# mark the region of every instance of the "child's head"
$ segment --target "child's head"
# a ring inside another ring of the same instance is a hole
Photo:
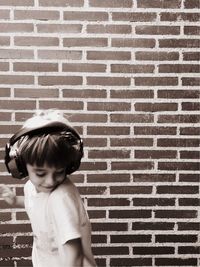
[[[15,150],[20,157],[20,161],[25,165],[34,165],[40,167],[45,165],[50,167],[61,168],[65,168],[67,174],[69,174],[76,170],[79,166],[83,153],[82,141],[79,136],[77,132],[69,125],[69,123],[59,111],[55,110],[49,110],[45,111],[39,112],[36,115],[26,121],[23,126],[21,130],[22,132],[27,130],[27,133],[20,137],[12,147],[10,151],[10,156],[12,159],[12,152],[16,156]],[[48,125],[56,124],[60,122],[63,127],[44,128]],[[40,129],[38,130],[35,133],[35,129]]]

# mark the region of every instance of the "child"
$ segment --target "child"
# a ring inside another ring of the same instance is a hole
[[[83,146],[82,141],[75,129],[71,127],[66,119],[57,110],[48,110],[41,112],[25,122],[22,128],[10,139],[10,143],[7,144],[5,162],[9,172],[16,178],[23,178],[28,176],[28,180],[24,187],[24,197],[16,196],[12,190],[5,185],[0,186],[0,195],[5,201],[11,205],[15,205],[24,207],[30,219],[33,232],[33,240],[32,261],[34,267],[61,267],[96,266],[91,249],[91,230],[88,217],[77,189],[73,183],[69,180],[68,175],[78,169],[83,153]]]

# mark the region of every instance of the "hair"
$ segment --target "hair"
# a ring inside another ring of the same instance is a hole
[[[58,132],[48,133],[43,133],[35,135],[28,135],[21,137],[19,141],[17,142],[18,152],[22,158],[24,163],[27,164],[39,166],[47,165],[49,166],[60,167],[68,169],[73,165],[80,164],[80,160],[83,152],[81,148],[80,139],[71,132],[69,131]],[[55,121],[61,122],[69,125],[68,121],[56,110],[46,110],[48,111],[43,111],[38,114],[25,122],[23,127],[25,127],[41,125],[41,127],[47,123]]]

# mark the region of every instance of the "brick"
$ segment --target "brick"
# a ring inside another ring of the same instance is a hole
[[[185,258],[184,259],[182,258],[177,258],[172,257],[168,258],[156,258],[155,261],[156,266],[160,266],[158,265],[165,266],[193,266],[191,267],[197,266],[197,259],[195,258],[187,258],[189,259]]]
[[[99,241],[102,243],[106,243],[107,241],[107,236],[105,235],[92,235],[92,243],[99,243]]]
[[[134,90],[130,89],[132,90],[111,90],[110,93],[110,97],[113,98],[127,99],[142,98],[153,98],[154,94],[153,90]]]
[[[199,86],[200,84],[200,78],[196,77],[186,77],[188,78],[184,77],[180,80],[182,80],[182,85],[185,86]]]
[[[181,12],[173,13],[165,12],[161,12],[160,17],[162,22],[163,21],[185,21],[194,22],[199,21],[200,17],[200,14],[198,13],[187,13]]]
[[[120,104],[116,102],[88,102],[87,106],[87,110],[94,111],[92,110],[108,111],[130,111],[131,109],[131,104],[129,103],[121,102]]]
[[[130,128],[128,127],[121,127],[115,126],[117,127],[112,126],[114,127],[110,127],[104,126],[106,127],[96,126],[97,127],[88,126],[87,133],[87,134],[92,135],[128,135],[130,132]]]
[[[112,114],[110,115],[111,121],[112,122],[125,122],[132,123],[130,122],[139,123],[149,123],[153,122],[153,115],[145,114]]]
[[[199,61],[200,59],[200,52],[183,52],[183,60],[188,61]]]
[[[87,147],[106,147],[107,143],[107,139],[105,137],[103,138],[96,138],[91,137],[89,138],[84,138],[84,146]]]
[[[111,64],[111,72],[116,73],[153,73],[154,71],[154,65],[138,65],[122,64]]]
[[[39,2],[39,6],[54,7],[82,7],[84,4],[84,0],[56,0],[58,1],[50,0],[40,0]]]
[[[34,28],[33,30],[33,24],[31,23],[0,23],[1,32],[3,33],[7,32],[5,33],[10,32],[8,33],[14,32],[14,33],[18,32],[22,33],[22,32],[26,33],[27,32],[33,32]]]
[[[156,242],[161,243],[166,243],[170,242],[168,243],[174,242],[172,243],[178,242],[182,243],[195,242],[197,241],[197,236],[195,235],[178,235],[172,234],[174,235],[169,234],[167,235],[156,235]]]
[[[17,212],[16,215],[16,219],[19,220],[29,220],[28,216],[26,212]]]
[[[135,243],[144,243],[142,242],[146,243],[151,242],[151,235],[134,234],[128,234],[130,235],[124,234],[120,234],[118,235],[111,235],[111,243],[132,243],[130,244]]]
[[[195,230],[199,231],[200,225],[200,223],[196,222],[180,222],[176,223],[178,224],[178,229],[179,231],[183,231],[187,230],[190,231],[188,230],[195,231]]]
[[[199,73],[200,71],[199,65],[195,64],[197,65],[191,64],[163,64],[159,65],[159,72],[162,73]]]
[[[155,173],[151,174],[147,174],[143,173],[145,174],[133,174],[133,182],[139,183],[137,182],[144,183],[142,182],[150,183],[148,182],[152,183],[159,182],[163,183],[170,182],[175,182],[175,175],[173,174],[159,174]]]
[[[104,194],[107,188],[102,186],[101,188],[101,186],[97,187],[87,186],[83,187],[85,186],[78,186],[78,189],[81,195],[100,195]]]
[[[48,63],[30,62],[15,62],[17,63],[13,63],[13,70],[16,71],[20,71],[27,72],[25,71],[32,72],[54,72],[58,71],[58,64],[56,63]]]
[[[33,50],[29,50],[13,49],[0,49],[0,58],[7,59],[32,59],[34,58],[34,54]],[[1,40],[0,42],[1,44]]]
[[[131,52],[119,51],[121,52],[115,51],[88,51],[87,54],[87,59],[90,60],[118,60],[123,61],[130,60],[131,58]]]
[[[129,86],[130,84],[130,78],[122,77],[104,77],[94,76],[92,77],[87,77],[87,84],[90,85],[94,85],[111,86]]]
[[[0,17],[2,20],[6,19],[10,19],[10,10],[0,10]]]
[[[0,45],[2,46],[6,46],[10,44],[10,37],[4,36],[0,36]]]
[[[122,147],[122,146],[126,147],[141,146],[153,146],[153,139],[151,138],[111,138],[110,140],[111,146],[118,147]]]
[[[38,33],[80,33],[82,30],[82,25],[80,24],[38,24],[36,25]]]
[[[200,175],[198,174],[192,173],[194,174],[179,174],[179,181],[182,182],[187,182],[191,183],[191,182],[195,183],[195,182],[199,183],[200,181]]]
[[[106,217],[106,211],[96,210],[90,210],[88,213],[90,219],[92,220],[93,219],[97,219],[101,218],[105,219]],[[106,237],[107,236],[102,236],[103,238],[103,240],[105,240],[104,237]]]
[[[59,44],[59,39],[54,37],[32,37],[27,36],[25,37],[15,37],[14,40],[14,44],[17,46],[58,46]]]
[[[136,77],[135,80],[135,85],[138,86],[174,86],[178,85],[178,78],[176,77]]]
[[[80,101],[75,102],[71,101],[46,101],[44,100],[39,102],[41,110],[42,109],[57,108],[62,110],[65,109],[70,110],[68,109],[77,110],[82,110],[83,106],[83,103]]]
[[[200,33],[200,27],[196,26],[184,26],[184,34],[187,35],[199,35]]]
[[[107,122],[107,115],[105,114],[86,114],[82,113],[84,114],[75,114],[69,115],[70,117],[70,122],[91,122],[95,123],[100,122]]]
[[[61,60],[59,59],[66,60],[76,60],[81,59],[82,55],[82,53],[81,51],[77,51],[61,50],[51,50],[45,49],[47,50],[38,50],[38,58],[41,59],[56,59]]]
[[[14,267],[14,263],[15,265],[14,260],[10,260],[4,259],[6,260],[2,259],[0,262],[0,266],[5,267],[9,266],[10,267]]]
[[[89,0],[89,6],[94,7],[112,8],[131,8],[133,3],[132,4],[132,0],[101,0],[100,2],[97,0]]]
[[[66,47],[106,47],[108,45],[108,41],[107,38],[63,38],[63,46]]]
[[[150,158],[154,159],[167,158],[176,158],[177,156],[177,152],[172,150],[171,151],[169,150],[150,150],[152,151],[146,150],[135,150],[135,158],[147,158],[152,159]]]
[[[110,193],[115,195],[118,194],[118,195],[121,194],[150,194],[152,191],[152,187],[150,186],[111,186],[110,189]]]
[[[1,222],[4,222],[12,220],[11,219],[11,213],[5,212],[1,212],[0,214]]]
[[[198,194],[198,187],[196,186],[185,186],[182,185],[178,186],[157,186],[157,193],[160,194]]]
[[[178,108],[178,104],[174,103],[143,103],[139,102],[141,103],[137,103],[133,106],[135,106],[135,111],[141,111],[150,112],[154,112],[171,111],[176,111]]]
[[[0,75],[0,83],[3,84],[27,84],[27,85],[35,83],[34,82],[34,77],[30,75]]]
[[[109,218],[113,219],[114,218],[151,218],[151,210],[128,210],[122,209],[124,210],[110,210],[109,213]]]
[[[24,232],[30,232],[32,231],[31,228],[30,224],[1,224],[0,227],[1,234],[8,233],[8,232],[11,233],[19,233],[17,232],[21,233],[20,232],[26,233]]]
[[[107,169],[107,165],[106,162],[97,162],[91,161],[93,162],[82,162],[80,169],[80,171],[85,171],[100,170],[105,170]]]
[[[9,69],[9,63],[4,62],[0,62],[0,71],[8,71]]]
[[[122,246],[118,247],[117,246],[113,247],[109,247],[108,246],[104,247],[95,247],[93,250],[95,255],[120,255],[118,254],[124,255],[128,255],[129,253],[129,248],[127,247]]]
[[[135,55],[136,60],[149,61],[166,61],[164,60],[171,61],[178,60],[179,58],[179,53],[177,52],[153,52],[139,51],[137,52],[136,50]]]
[[[136,26],[135,28],[136,34],[147,35],[179,35],[180,33],[180,27],[178,26],[150,26],[143,25],[139,26]]]
[[[199,123],[200,119],[198,115],[159,115],[158,118],[158,123]]]
[[[31,255],[31,248],[22,248],[24,249],[18,248],[6,248],[8,249],[0,250],[0,257],[21,257],[19,256],[24,257],[30,257]]]
[[[64,89],[62,90],[63,94],[63,97],[72,98],[77,98],[75,97],[82,98],[106,98],[107,94],[106,90],[100,89],[102,90],[84,89],[75,89],[77,90],[71,89]]]
[[[200,110],[200,103],[196,102],[186,102],[182,103],[182,110]]]
[[[113,38],[112,41],[112,47],[126,47],[143,48],[151,48],[155,47],[155,40],[153,39],[140,38],[136,39],[132,38]]]
[[[175,248],[173,247],[164,246],[164,247],[155,246],[147,247],[139,247],[134,246],[133,249],[133,254],[136,255],[161,255],[170,254],[174,254],[175,250]]]
[[[199,254],[200,248],[197,246],[179,246],[178,249],[178,254]]]
[[[93,24],[91,24],[86,27],[87,33],[104,34],[130,34],[132,32],[132,28],[131,25],[105,25]]]
[[[187,98],[198,98],[200,97],[200,93],[199,90],[194,90],[190,89],[192,90],[158,90],[157,94],[158,96],[158,98],[176,99],[179,98],[177,99],[184,98],[182,99]]]
[[[108,149],[110,150],[93,150],[88,152],[88,158],[98,159],[103,158],[130,158],[130,150],[127,151],[123,150],[112,150]]]
[[[38,84],[41,85],[47,86],[56,85],[81,85],[82,83],[82,77],[80,76],[60,76],[56,75],[58,76],[42,76],[38,77]]]
[[[3,0],[0,2],[0,6],[32,6],[34,5],[34,1],[32,0],[20,0],[16,2],[14,1],[13,3],[13,0]]]
[[[199,47],[199,40],[197,39],[164,39],[166,40],[162,39],[164,40],[159,40],[159,47],[162,48],[195,48]]]
[[[104,174],[89,174],[87,175],[87,179],[88,183],[120,183],[120,182],[123,183],[130,182],[130,175],[128,174],[113,174],[106,173]]]
[[[64,63],[63,66],[63,72],[105,72],[106,70],[106,65],[104,64],[97,64],[81,63]]]
[[[166,231],[173,230],[174,228],[175,223],[171,222],[133,222],[132,225],[132,230],[136,230],[151,231],[149,230],[154,231]]]
[[[139,12],[113,12],[112,15],[112,20],[115,21],[124,21],[137,22],[139,21],[144,22],[148,22],[155,21],[156,19],[156,13],[151,12],[153,13],[147,12],[149,13]]]
[[[165,127],[161,126],[163,127],[155,126],[146,126],[144,127],[136,126],[135,125],[134,130],[135,135],[175,135],[176,133],[176,127]]]
[[[21,244],[26,245],[26,244],[31,245],[33,242],[33,237],[31,236],[17,236],[16,239],[16,244],[19,245],[23,245]]]
[[[128,225],[127,223],[112,223],[106,222],[108,223],[92,223],[92,231],[110,231],[108,232],[113,231],[127,231]]]
[[[68,20],[89,21],[108,21],[108,13],[106,12],[95,12],[73,11],[64,11],[64,20]]]
[[[173,198],[133,198],[133,205],[136,206],[148,206],[146,207],[151,206],[175,206],[175,199]]]
[[[49,10],[48,11],[44,10],[14,10],[14,19],[17,20],[28,20],[32,19],[33,20],[40,20],[44,21],[49,20],[58,20],[60,16],[59,13],[59,11]]]
[[[192,206],[190,207],[200,206],[200,200],[196,198],[186,198],[182,199],[179,199],[179,206]]]
[[[180,158],[187,159],[199,159],[200,157],[200,152],[198,151],[180,151]]]
[[[191,170],[196,171],[200,170],[200,166],[198,162],[159,162],[158,165],[158,169],[161,170]]]
[[[180,134],[183,135],[199,135],[200,129],[199,127],[180,127]]]
[[[126,161],[128,162],[112,162],[111,165],[111,169],[114,170],[125,170],[123,169],[130,170],[148,170],[153,169],[154,165],[154,163],[152,162],[132,162]]]
[[[6,97],[10,96],[10,88],[8,88],[0,87],[0,97]]]
[[[111,258],[110,262],[110,266],[113,267],[120,266],[124,267],[125,266],[131,266],[131,267],[135,266],[139,267],[137,266],[152,266],[152,259],[150,258],[131,258],[130,256],[127,258],[121,258],[123,257],[115,258]]]
[[[195,210],[190,211],[188,210],[156,210],[155,213],[155,218],[178,218],[176,219],[181,218],[197,218],[197,211]]]
[[[130,205],[130,201],[128,199],[122,198],[89,198],[88,201],[88,206],[95,207],[100,207],[117,206],[128,206]]]
[[[163,8],[161,9],[167,8],[165,9],[172,8],[170,9],[176,8],[180,8],[181,4],[181,1],[179,0],[172,1],[166,0],[154,0],[150,1],[146,0],[138,0],[137,3],[137,7],[140,8]]]
[[[184,3],[184,7],[187,8],[191,9],[196,8],[198,9],[199,7],[199,0],[185,0]]]
[[[14,110],[12,109],[18,110],[22,108],[23,106],[23,109],[31,110],[35,109],[36,105],[36,102],[31,100],[30,101],[16,100],[0,100],[0,108],[3,109],[9,109]]]
[[[199,145],[200,140],[198,139],[192,139],[186,138],[188,139],[184,138],[180,139],[178,138],[168,139],[164,138],[160,138],[159,140],[158,138],[157,144],[158,146],[169,147],[182,147],[180,146],[187,147],[198,147]]]
[[[1,236],[1,238],[0,243],[1,247],[6,246],[12,246],[13,242],[13,237],[11,236],[7,237],[9,236]]]

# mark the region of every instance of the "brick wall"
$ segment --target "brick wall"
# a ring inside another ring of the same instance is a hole
[[[3,162],[4,146],[8,139],[36,109],[58,108],[65,111],[71,122],[80,132],[84,138],[85,154],[81,169],[73,177],[83,197],[91,219],[93,231],[93,247],[98,266],[199,266],[198,254],[199,230],[198,203],[199,190],[198,161],[199,131],[199,73],[199,42],[197,36],[199,32],[199,0],[30,0],[0,0],[0,178],[0,183],[6,183],[16,191],[17,195],[22,195],[24,181],[13,180],[7,173]],[[29,222],[23,209],[11,209],[0,199],[0,266],[31,266],[30,260],[32,236]]]

